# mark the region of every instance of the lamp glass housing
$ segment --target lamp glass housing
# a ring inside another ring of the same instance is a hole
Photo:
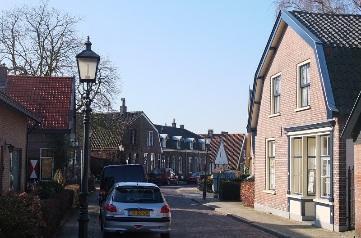
[[[78,63],[78,68],[79,72],[80,82],[93,82],[93,84],[96,80],[96,76],[99,59],[89,58],[79,58],[77,59]]]

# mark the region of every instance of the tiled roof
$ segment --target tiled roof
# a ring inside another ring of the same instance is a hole
[[[238,161],[241,155],[241,149],[244,138],[245,140],[245,135],[243,134],[230,134],[226,133],[228,134],[214,134],[211,141],[210,148],[210,161],[214,162],[216,160],[217,154],[218,151],[222,140],[223,140],[225,152],[226,152],[228,160],[229,160],[229,166],[232,170],[236,170],[237,168]]]
[[[41,120],[41,128],[46,129],[69,129],[71,125],[70,124],[72,110],[73,92],[73,78],[67,77],[43,77],[21,76],[15,76],[9,75],[6,89],[6,93],[23,106],[29,111],[38,116]]]
[[[0,89],[0,102],[1,102],[15,110],[23,114],[29,118],[36,121],[40,122],[39,118],[36,117],[33,113],[29,111],[20,104],[13,99],[8,95],[7,95],[3,92]]]
[[[124,113],[116,112],[111,112],[107,113],[91,113],[91,136],[90,141],[92,150],[118,150],[118,147],[122,144],[122,140],[125,128],[130,125],[138,119],[144,112],[128,112]],[[78,113],[77,116],[77,133],[79,141],[82,143],[83,128],[82,119],[83,119],[82,114]]]
[[[184,139],[189,138],[199,139],[203,138],[201,136],[190,131],[186,129],[184,129],[177,127],[167,126],[159,125],[155,125],[160,135],[161,134],[167,134],[169,138],[172,138],[174,136],[180,136]]]
[[[337,14],[327,14],[313,13],[294,11],[292,13],[296,18],[299,21],[321,41],[324,49],[327,67],[330,78],[330,81],[336,106],[341,116],[348,116],[357,97],[361,89],[361,15]]]
[[[361,36],[360,38],[361,30],[361,15],[341,14],[332,14],[314,13],[298,11],[293,11],[292,14],[305,26],[315,35],[320,39],[325,46],[336,47],[361,48]]]

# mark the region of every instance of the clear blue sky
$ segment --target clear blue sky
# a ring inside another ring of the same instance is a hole
[[[253,82],[253,76],[275,20],[273,1],[265,0],[253,1],[231,0],[126,0],[101,1],[97,0],[80,1],[69,0],[50,0],[49,5],[68,12],[83,19],[77,27],[81,36],[90,35],[94,51],[109,57],[118,68],[122,79],[121,86],[122,91],[115,103],[117,109],[120,104],[120,98],[125,96],[129,110],[143,110],[154,123],[170,125],[174,117],[178,124],[185,124],[185,128],[198,132],[204,132],[211,128],[218,132],[222,131],[235,132],[245,132],[247,118],[248,88]],[[9,9],[31,1],[19,0],[1,0],[0,9]],[[37,4],[37,0],[30,3]]]

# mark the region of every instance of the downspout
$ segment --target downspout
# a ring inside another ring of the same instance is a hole
[[[332,213],[331,220],[332,218],[332,223],[333,231],[335,231],[334,212],[334,187],[333,189],[334,183],[333,168],[334,162],[333,164],[334,158],[333,159],[334,153],[333,154],[334,145],[334,133],[335,121],[332,121],[331,124],[332,128],[332,132],[330,135],[330,141],[332,141],[332,143],[330,143],[330,164],[330,173],[332,176],[332,178],[330,182],[330,191],[331,195],[328,201],[332,203],[332,207],[331,211]]]

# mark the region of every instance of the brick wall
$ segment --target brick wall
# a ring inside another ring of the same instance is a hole
[[[26,147],[27,125],[27,121],[26,117],[19,113],[11,110],[0,102],[0,147],[3,147],[2,152],[3,150],[2,157],[0,153],[0,157],[0,163],[2,163],[1,168],[3,165],[3,170],[0,174],[0,182],[2,182],[2,189],[1,193],[9,191],[10,179],[10,158],[9,151],[5,143],[14,145],[16,149],[21,149],[22,158],[21,169],[21,190],[25,190],[26,172],[28,167],[26,159]]]
[[[240,195],[241,201],[244,206],[250,207],[254,207],[254,201],[255,189],[254,184],[255,186],[254,180],[250,180],[248,181],[242,181],[240,185]]]
[[[354,165],[355,165],[354,169],[354,174],[355,194],[355,221],[356,237],[361,237],[361,141],[358,141],[359,144],[355,144],[354,149]]]
[[[284,128],[287,127],[327,121],[326,107],[314,51],[292,28],[288,27],[285,32],[283,39],[278,49],[268,73],[265,78],[257,130],[255,154],[255,203],[273,208],[287,213],[287,197],[286,197],[288,186],[288,139],[284,132]],[[302,111],[296,112],[297,65],[307,60],[310,60],[310,78],[311,82],[310,95],[310,109]],[[265,159],[266,139],[274,137],[276,146],[276,194],[264,193],[266,183],[265,172],[265,168],[266,164]],[[271,92],[271,77],[281,72],[281,79],[280,88],[281,92],[280,101],[280,116],[270,118],[271,110],[270,102]]]

